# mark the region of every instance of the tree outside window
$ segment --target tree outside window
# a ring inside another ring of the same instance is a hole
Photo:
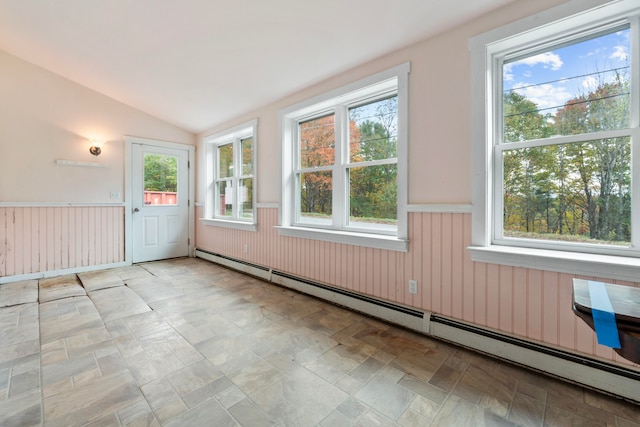
[[[628,24],[593,36],[559,43],[557,47],[520,56],[516,53],[504,59],[502,70],[502,133],[495,145],[495,159],[500,162],[496,178],[500,186],[502,216],[497,223],[497,239],[524,239],[573,244],[631,246],[631,169],[630,48],[630,30]]]

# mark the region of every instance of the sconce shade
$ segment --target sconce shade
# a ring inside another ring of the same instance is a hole
[[[95,139],[91,139],[90,142],[91,145],[89,150],[91,154],[97,156],[101,154],[101,147],[104,145],[105,141]]]

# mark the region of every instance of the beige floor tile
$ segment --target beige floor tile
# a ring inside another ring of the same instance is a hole
[[[526,427],[542,426],[544,421],[545,405],[543,401],[537,400],[521,393],[517,393],[512,404],[508,419],[519,425]]]
[[[448,395],[444,390],[439,389],[439,388],[410,375],[406,375],[397,383],[400,385],[411,391],[436,403],[439,404],[443,403],[446,399]]]
[[[418,394],[411,404],[410,409],[420,414],[424,417],[428,419],[433,420],[436,416],[442,405]]]
[[[360,364],[355,368],[349,372],[349,376],[361,382],[366,382],[386,366],[386,364],[375,358],[369,357]]]
[[[91,290],[89,299],[75,276],[41,280],[38,287],[52,300],[0,308],[0,425],[4,425],[171,426],[195,425],[324,426],[461,426],[615,425],[619,427],[640,427],[640,406],[603,395],[474,353],[243,275],[199,259],[178,259],[82,274],[84,284]],[[17,293],[19,299],[32,292],[22,288]]]
[[[205,359],[187,366],[167,376],[167,378],[175,390],[181,397],[201,388],[223,376],[222,372],[214,365],[209,361]]]
[[[372,409],[370,409],[353,425],[356,427],[368,427],[372,426],[381,427],[395,427],[398,425],[396,423],[390,420],[383,415]]]
[[[479,406],[454,396],[450,396],[445,403],[433,423],[435,426],[474,426],[479,427],[510,426],[515,424]]]
[[[640,424],[640,405],[630,405],[626,402],[620,399],[614,397],[608,396],[591,391],[585,389],[585,403],[590,406],[618,416],[619,417]]]
[[[0,285],[0,308],[29,303],[38,303],[38,280],[27,280],[25,281],[12,282]]]
[[[130,405],[116,411],[117,416],[122,425],[129,426],[138,425],[142,426],[143,425],[148,426],[154,424],[159,425],[159,424],[154,415],[146,400],[143,399],[137,400]]]
[[[603,426],[602,422],[590,420],[578,414],[552,406],[547,406],[545,412],[544,426],[565,426],[586,427]],[[612,417],[610,421],[613,422],[616,420]]]
[[[132,279],[149,278],[153,278],[154,276],[141,266],[137,265],[131,265],[133,266],[121,267],[110,270],[119,276],[121,280],[126,282]]]
[[[72,297],[85,296],[86,292],[76,275],[65,275],[56,277],[43,279],[39,279],[39,302],[42,303]]]
[[[410,410],[405,411],[398,421],[399,425],[408,427],[421,426],[426,426],[430,424],[431,420],[425,417],[418,412],[408,409]]]
[[[209,400],[194,408],[190,409],[175,417],[169,420],[165,425],[169,427],[190,426],[202,426],[207,425],[225,427],[237,426],[239,425],[227,411],[215,400]]]
[[[243,368],[228,376],[233,383],[245,393],[249,395],[261,388],[263,388],[283,378],[283,375],[268,362],[262,360],[258,360],[249,366]]]
[[[123,281],[115,270],[98,270],[100,271],[95,271],[80,273],[77,275],[86,291],[89,292],[113,287],[124,286],[124,282]]]
[[[47,365],[42,367],[42,376],[43,386],[47,386],[68,378],[71,378],[84,372],[99,368],[94,355],[89,353],[74,358],[61,360],[61,361]]]
[[[182,396],[182,399],[189,408],[192,408],[211,398],[217,398],[220,402],[220,396],[228,390],[232,388],[236,388],[233,384],[227,377],[223,376],[196,389]],[[225,408],[229,407],[224,405],[221,400],[221,403]]]
[[[331,413],[320,422],[319,427],[350,427],[353,425],[353,421],[340,412],[336,410]]]
[[[168,375],[181,369],[185,366],[175,355],[168,354],[160,358],[156,359],[149,357],[146,352],[142,352],[130,357],[125,358],[126,363],[140,385],[159,379],[163,378]]]
[[[274,382],[267,386],[248,393],[248,397],[252,399],[272,419],[282,425],[314,425],[318,423],[333,411],[343,402],[347,399],[348,395],[344,392],[307,371],[301,370],[293,374],[281,376]]]
[[[148,272],[146,277],[138,277],[130,279],[126,279],[126,286],[135,291],[147,304],[151,302],[182,296],[185,294],[182,291],[176,288],[170,280],[165,280],[154,277]]]
[[[275,425],[275,422],[264,412],[261,409],[248,399],[245,399],[228,409],[229,412],[242,427],[259,427]]]
[[[514,395],[517,384],[513,378],[504,376],[486,369],[481,366],[477,366],[472,364],[465,373],[460,381],[464,384],[470,386],[487,394],[495,397],[500,400],[507,401],[511,401]]]
[[[42,425],[42,405],[40,389],[35,389],[30,392],[21,394],[15,397],[4,400],[0,400],[0,419],[2,427],[11,427],[38,426]]]
[[[38,303],[29,303],[13,306],[0,308],[0,349],[39,339]]]
[[[227,388],[218,394],[216,398],[220,403],[223,407],[227,409],[235,405],[241,401],[247,398],[246,394],[236,386],[232,384],[232,386]]]
[[[402,351],[391,363],[392,366],[423,381],[430,381],[435,374],[442,366],[448,358],[448,354],[435,350],[427,350],[426,352],[422,350],[410,349],[411,350]]]
[[[103,321],[107,322],[113,320],[131,316],[146,312],[151,311],[150,307],[132,290],[125,286],[116,286],[118,287],[107,288],[89,292],[89,296],[96,307]]]
[[[96,377],[91,381],[86,382],[77,387],[72,391],[63,395],[58,394],[44,398],[44,413],[47,426],[69,426],[78,425],[97,420],[126,408],[144,398],[133,377],[127,371],[113,375]]]
[[[375,376],[370,380],[355,394],[356,398],[373,408],[393,421],[397,421],[412,402],[416,394],[388,379],[382,376]]]

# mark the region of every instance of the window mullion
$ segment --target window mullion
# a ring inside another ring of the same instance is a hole
[[[347,211],[348,207],[347,199],[348,195],[348,184],[346,163],[348,162],[348,136],[347,132],[348,126],[348,110],[345,105],[336,106],[335,115],[335,161],[332,174],[333,184],[333,193],[332,198],[333,209],[332,218],[334,226],[339,229],[346,227],[348,223],[347,219],[348,215]]]
[[[493,89],[493,103],[494,108],[489,110],[493,113],[491,132],[488,140],[493,141],[492,148],[493,153],[489,167],[491,168],[493,175],[492,201],[489,206],[490,211],[490,215],[493,215],[491,235],[491,241],[503,238],[503,231],[504,227],[503,220],[504,204],[503,193],[504,188],[503,177],[503,157],[501,149],[504,141],[503,136],[504,123],[503,104],[503,91],[502,72],[504,61],[503,56],[493,59],[492,81],[491,82]]]
[[[640,161],[640,75],[640,55],[639,51],[640,47],[640,42],[637,37],[640,37],[640,16],[635,16],[630,19],[630,62],[631,72],[630,77],[631,81],[630,86],[630,103],[631,151],[631,247],[637,250],[640,248],[640,208],[637,203],[640,199]]]
[[[235,138],[233,142],[233,163],[234,167],[233,174],[231,179],[232,183],[232,204],[232,218],[235,220],[239,219],[240,216],[239,211],[239,181],[238,177],[240,173],[241,167],[241,138]]]

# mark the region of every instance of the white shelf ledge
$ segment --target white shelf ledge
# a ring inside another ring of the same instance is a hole
[[[61,160],[56,160],[56,164],[60,165],[69,166],[77,166],[90,167],[103,168],[107,168],[110,166],[107,164],[90,162],[86,162],[67,160],[63,160],[59,159]]]

